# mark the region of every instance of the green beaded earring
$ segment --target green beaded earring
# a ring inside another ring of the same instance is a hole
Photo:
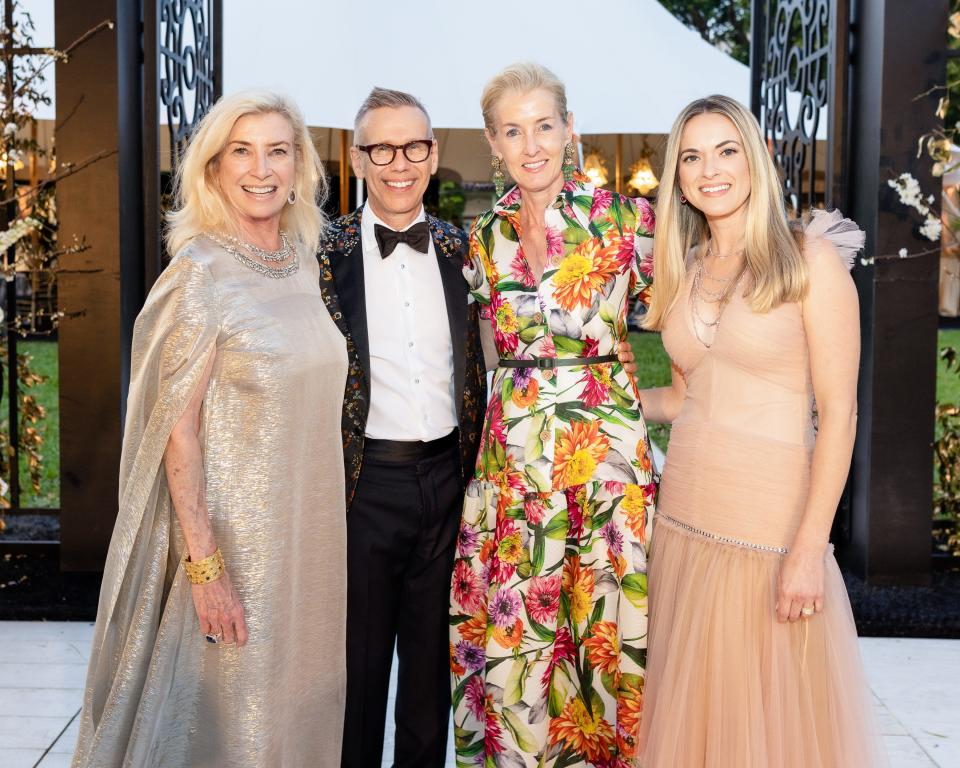
[[[563,163],[562,168],[564,181],[568,182],[572,180],[575,167],[576,149],[573,142],[569,142],[565,145],[564,152]]]
[[[495,193],[498,199],[503,196],[505,185],[505,176],[503,169],[502,161],[498,156],[494,155],[491,159],[491,163],[493,170],[493,181],[495,188]]]

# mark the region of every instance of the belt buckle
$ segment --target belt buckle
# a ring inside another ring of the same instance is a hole
[[[555,358],[536,358],[536,367],[541,370],[546,369],[553,369],[555,366]]]

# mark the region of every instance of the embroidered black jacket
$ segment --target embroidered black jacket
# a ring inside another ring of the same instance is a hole
[[[361,208],[332,222],[325,236],[318,255],[321,268],[321,291],[328,310],[347,341],[349,365],[343,408],[342,427],[348,511],[353,497],[363,460],[364,437],[370,402],[370,369],[361,238]],[[459,425],[463,485],[473,476],[486,400],[486,378],[479,334],[477,303],[468,303],[468,286],[461,272],[468,245],[467,236],[459,229],[428,214],[428,221],[443,284],[453,350],[455,397]]]

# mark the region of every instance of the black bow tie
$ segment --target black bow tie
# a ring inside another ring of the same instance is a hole
[[[382,258],[387,258],[394,250],[399,243],[405,243],[415,250],[424,254],[428,252],[430,237],[428,222],[420,222],[403,231],[396,231],[380,224],[374,224],[375,236]]]

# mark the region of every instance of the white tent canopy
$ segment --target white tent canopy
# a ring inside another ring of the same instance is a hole
[[[374,84],[405,90],[423,99],[437,128],[481,128],[479,97],[486,80],[513,61],[532,60],[548,66],[565,82],[578,133],[667,133],[679,110],[691,100],[712,93],[724,93],[745,103],[749,102],[750,70],[701,39],[654,0],[607,0],[601,6],[575,0],[524,0],[488,5],[451,0],[272,0],[267,9],[261,0],[224,0],[224,92],[258,86],[280,89],[299,102],[310,125],[351,129],[356,109]],[[24,0],[37,25],[35,44],[53,44],[54,0]],[[50,96],[54,95],[52,66],[47,71]],[[40,118],[53,118],[53,106],[41,110]]]
[[[578,133],[667,133],[677,113],[692,99],[721,92],[748,104],[750,83],[749,69],[715,48],[677,20],[655,0],[606,0],[600,5],[571,0],[519,0],[494,5],[453,0],[341,0],[319,2],[272,0],[268,13],[260,0],[232,0],[224,3],[224,92],[257,86],[279,89],[299,101],[309,125],[351,129],[355,111],[374,85],[412,92],[424,102],[436,128],[481,128],[479,100],[483,85],[504,66],[519,60],[538,61],[553,70],[567,85],[568,99]]]

